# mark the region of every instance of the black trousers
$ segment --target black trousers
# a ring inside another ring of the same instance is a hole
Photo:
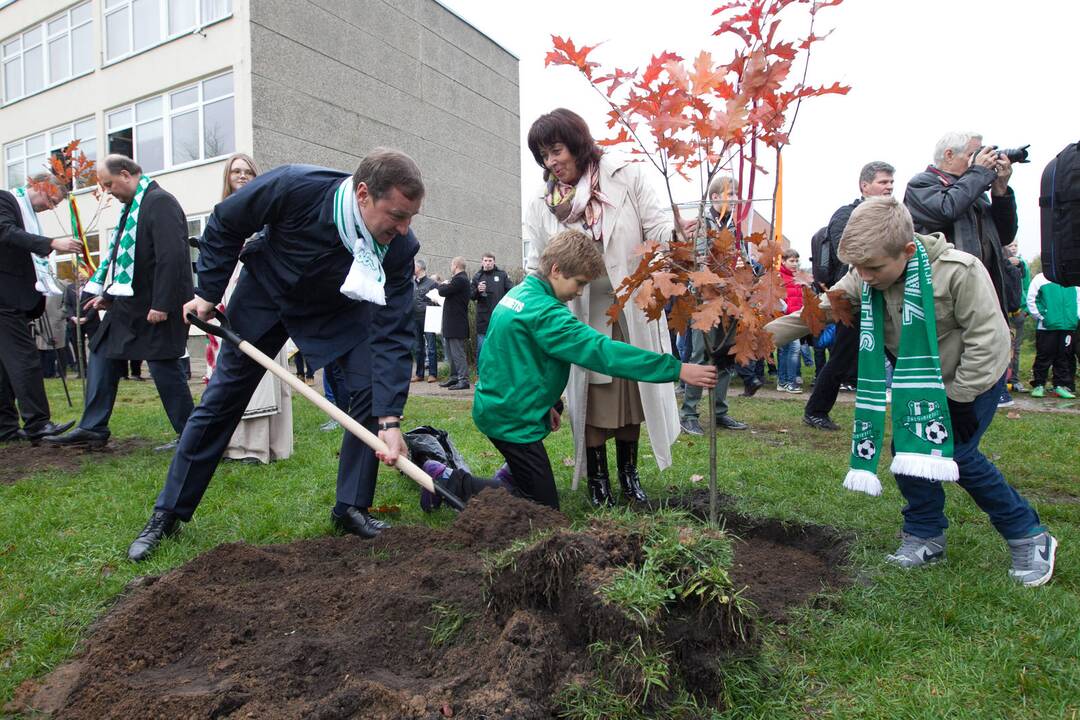
[[[813,390],[805,408],[805,414],[816,416],[827,415],[835,404],[841,384],[853,376],[857,377],[859,328],[850,327],[842,323],[837,323],[834,341],[828,360],[817,377]]]
[[[50,409],[44,386],[41,358],[30,331],[28,318],[22,311],[0,307],[0,439],[6,439],[18,431],[20,415],[25,430],[31,432],[36,431],[50,421]]]
[[[478,477],[460,470],[452,471],[449,489],[465,502],[483,490],[489,488],[507,489],[512,494],[559,510],[559,499],[549,458],[541,440],[523,444],[507,442],[488,438],[503,456],[513,476],[510,488],[496,480]]]
[[[1061,330],[1036,330],[1036,356],[1032,369],[1034,386],[1046,385],[1049,372],[1052,368],[1052,387],[1064,387],[1074,390],[1074,378],[1076,370],[1076,357],[1072,343],[1073,334],[1069,331]]]
[[[163,487],[154,508],[174,512],[184,521],[191,518],[199,503],[255,389],[266,371],[229,342],[223,342],[214,372],[198,406],[194,409],[182,433]],[[275,357],[288,336],[277,307],[258,283],[245,273],[241,277],[230,302],[231,307],[240,308],[232,318],[232,324],[239,334],[268,356]],[[372,504],[379,463],[373,451],[350,432],[343,434],[338,466],[336,502],[366,508]],[[376,435],[378,419],[372,416],[372,384],[370,350],[367,342],[361,342],[335,361],[342,372],[349,400],[348,413]],[[270,328],[260,337],[246,337],[245,325]]]
[[[128,360],[108,358],[100,346],[97,351],[91,351],[88,360],[86,380],[86,395],[85,408],[78,427],[107,435],[110,431],[108,426],[115,403],[119,382],[129,364]],[[178,358],[169,360],[149,360],[148,365],[162,404],[174,430],[179,435],[193,410],[193,401],[182,359]]]

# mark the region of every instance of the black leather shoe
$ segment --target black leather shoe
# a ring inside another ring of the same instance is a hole
[[[606,450],[606,445],[586,448],[587,478],[587,484],[590,502],[594,507],[609,506],[614,506],[615,502],[611,492]]]
[[[704,435],[704,431],[697,417],[688,417],[680,420],[680,426],[682,431],[690,435],[700,436]]]
[[[741,396],[746,397],[751,397],[764,385],[763,381],[756,377],[753,378],[744,384],[744,390]]]
[[[370,539],[379,535],[381,531],[389,526],[384,522],[373,519],[366,511],[351,505],[343,515],[338,515],[336,511],[331,510],[331,520],[334,527],[344,532]]]
[[[453,379],[449,379],[447,382],[439,383],[439,387],[448,388],[453,385],[457,383],[457,380]]]
[[[616,446],[617,466],[620,484],[625,497],[633,503],[645,504],[648,500],[647,495],[640,484],[640,480],[637,470],[638,442],[632,442],[616,440]]]
[[[716,427],[732,430],[746,430],[749,426],[745,423],[736,420],[725,414],[715,418]]]
[[[37,446],[45,438],[50,436],[59,435],[67,431],[74,426],[75,421],[70,421],[59,426],[51,421],[33,431],[26,431],[25,429],[18,431],[18,437],[22,439],[30,441],[32,445]]]
[[[179,437],[177,437],[172,440],[162,445],[153,448],[154,452],[158,452],[173,451],[178,446],[179,442]]]
[[[105,447],[109,437],[107,434],[87,430],[80,427],[76,428],[65,434],[42,437],[42,442],[48,446],[72,447],[94,449]]]
[[[466,390],[470,388],[470,383],[462,381],[464,382],[459,382],[453,385],[448,386],[447,390]]]
[[[147,523],[128,549],[128,556],[130,560],[138,562],[148,558],[163,538],[173,535],[179,530],[179,519],[176,514],[168,511],[154,511]]]
[[[829,431],[836,431],[841,428],[827,415],[815,415],[805,414],[803,418],[803,422],[808,425],[817,429]]]

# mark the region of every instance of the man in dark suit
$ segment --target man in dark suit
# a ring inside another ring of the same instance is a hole
[[[469,371],[465,346],[469,335],[468,310],[470,295],[470,284],[466,272],[465,257],[454,257],[451,262],[451,280],[438,286],[438,293],[445,298],[442,320],[442,334],[445,341],[450,368],[449,380],[441,385],[451,390],[463,390],[469,388]]]
[[[89,343],[85,409],[77,427],[67,434],[48,438],[47,445],[70,447],[103,447],[111,434],[108,425],[125,365],[129,360],[146,360],[170,423],[179,435],[194,405],[181,359],[186,350],[187,328],[182,312],[183,304],[193,296],[185,216],[177,200],[155,182],[144,183],[143,195],[138,196],[142,174],[140,166],[125,156],[109,155],[98,166],[98,177],[102,187],[125,205],[117,226],[125,233],[129,215],[137,209],[131,277],[126,277],[120,241],[110,243],[106,270],[100,279],[97,273],[86,289],[94,291],[94,281],[100,281],[101,293],[84,307],[85,314],[108,311]],[[163,450],[174,448],[175,442],[157,448]]]
[[[81,249],[78,242],[70,238],[50,240],[40,234],[36,213],[51,209],[64,199],[68,191],[50,174],[32,176],[30,184],[14,192],[0,191],[0,443],[23,437],[36,444],[46,436],[66,431],[71,425],[58,426],[50,421],[50,410],[44,386],[40,356],[29,329],[29,320],[39,317],[46,307],[43,291],[36,288],[38,281],[33,254],[46,258],[52,251],[76,252]],[[21,414],[24,429],[18,428]]]
[[[214,208],[201,241],[197,265],[199,286],[185,310],[210,320],[239,258],[245,263],[230,301],[230,322],[237,333],[272,358],[290,336],[316,368],[335,363],[344,373],[351,415],[379,436],[389,448],[377,458],[390,465],[407,449],[399,425],[409,388],[413,334],[413,261],[420,245],[408,227],[420,208],[424,189],[419,169],[411,158],[395,150],[376,149],[363,159],[353,175],[314,166],[286,165],[264,173]],[[261,366],[228,342],[222,344],[214,373],[183,434],[150,519],[129,548],[129,559],[141,561],[166,537],[191,518],[264,370]],[[330,520],[339,530],[372,538],[387,525],[369,515],[378,467],[375,453],[349,432],[344,434],[340,453],[336,497]],[[265,226],[268,232],[244,246],[244,241]],[[367,279],[358,290],[353,276]]]

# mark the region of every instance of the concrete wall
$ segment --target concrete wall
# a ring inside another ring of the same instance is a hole
[[[434,0],[251,0],[252,116],[255,155],[266,168],[295,161],[353,170],[364,153],[377,146],[397,147],[415,158],[423,171],[428,193],[414,227],[431,272],[447,273],[450,256],[461,254],[470,259],[470,272],[476,268],[483,252],[492,251],[503,268],[520,266],[520,180],[518,60]]]

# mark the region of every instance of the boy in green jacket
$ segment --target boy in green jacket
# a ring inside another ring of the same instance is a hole
[[[852,268],[834,287],[851,301],[860,319],[859,372],[850,466],[844,487],[876,495],[882,492],[875,472],[883,446],[886,403],[884,364],[886,353],[894,359],[895,369],[892,386],[893,457],[891,469],[905,501],[901,544],[886,562],[911,569],[945,559],[944,481],[956,481],[969,493],[1007,543],[1011,556],[1010,578],[1026,586],[1042,585],[1052,578],[1058,542],[1043,525],[1032,506],[1006,482],[999,469],[979,451],[979,441],[993,420],[1010,356],[1009,334],[990,276],[978,258],[955,249],[941,234],[915,235],[909,211],[895,197],[866,199],[853,213],[840,241],[838,256]],[[778,346],[808,333],[797,313],[779,318],[766,326]],[[831,302],[823,295],[821,307],[831,315]]]
[[[606,270],[597,242],[579,231],[562,231],[551,240],[541,256],[538,270],[504,296],[492,313],[479,363],[479,376],[474,397],[473,418],[478,429],[487,436],[504,457],[510,472],[488,481],[433,461],[424,462],[424,469],[437,482],[465,501],[485,487],[503,487],[515,494],[557,509],[560,500],[543,439],[560,426],[561,396],[567,384],[571,363],[608,375],[644,382],[672,382],[679,380],[700,387],[715,387],[717,372],[714,366],[683,364],[671,354],[659,354],[613,340],[576,319],[564,303],[579,295],[592,279]],[[423,491],[420,503],[426,510],[440,503],[437,497]]]

